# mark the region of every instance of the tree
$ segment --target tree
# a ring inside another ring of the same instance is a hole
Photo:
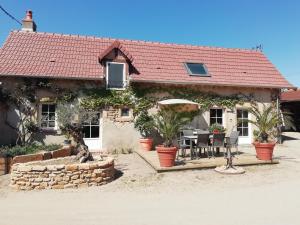
[[[36,105],[35,90],[32,85],[31,85],[26,82],[17,84],[14,88],[9,90],[5,88],[1,88],[0,91],[1,98],[0,99],[2,103],[6,105],[8,109],[10,108],[15,110],[18,116],[18,120],[15,125],[11,123],[8,118],[8,110],[6,110],[5,115],[5,124],[14,130],[15,130],[17,135],[16,144],[21,145],[25,145],[31,142],[34,134],[40,132],[40,130],[36,123],[35,117],[37,108]]]
[[[90,121],[95,117],[96,113],[92,112],[86,110],[81,107],[78,100],[72,102],[66,103],[62,103],[57,105],[57,121],[61,130],[64,134],[72,137],[77,144],[76,148],[78,153],[77,158],[80,162],[84,162],[89,160],[93,160],[92,154],[89,152],[88,147],[85,143],[83,137],[84,139],[83,130],[83,124]]]

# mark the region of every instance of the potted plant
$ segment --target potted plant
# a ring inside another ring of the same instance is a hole
[[[150,135],[153,131],[153,118],[150,116],[149,115],[147,111],[142,111],[138,116],[135,121],[134,127],[139,131],[142,137],[140,138],[140,142],[143,149],[147,151],[148,151],[152,150],[153,140],[154,139],[150,137]]]
[[[217,123],[212,124],[209,128],[209,131],[214,134],[223,133],[227,130],[221,125]]]
[[[192,117],[187,114],[189,113],[181,113],[171,110],[160,110],[154,117],[154,126],[157,131],[161,136],[163,140],[163,144],[156,146],[156,150],[158,154],[159,159],[161,167],[170,167],[174,166],[177,151],[177,147],[173,144],[173,140],[177,137],[177,135],[181,127],[191,121]]]
[[[277,128],[280,122],[279,116],[278,116],[276,108],[273,104],[266,106],[264,103],[261,111],[257,104],[253,104],[249,111],[254,117],[254,120],[248,119],[244,119],[242,120],[253,124],[257,129],[253,131],[254,137],[254,141],[253,145],[254,145],[256,150],[257,158],[261,160],[272,160],[273,155],[273,151],[276,143],[275,139],[277,131]]]

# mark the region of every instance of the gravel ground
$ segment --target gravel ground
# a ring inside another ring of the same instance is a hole
[[[117,179],[113,182],[101,187],[84,188],[76,190],[50,190],[23,192],[15,192],[8,188],[9,175],[0,176],[0,225],[32,225],[36,224],[75,225],[79,224],[90,225],[98,224],[115,225],[174,224],[207,224],[224,224],[229,225],[238,224],[245,225],[249,224],[274,225],[300,225],[299,211],[300,207],[300,133],[287,133],[288,139],[281,145],[276,145],[275,156],[280,159],[280,164],[246,167],[246,173],[242,175],[222,175],[210,170],[198,170],[157,174],[141,159],[136,154],[119,155],[116,160],[119,171]],[[248,147],[243,150],[254,152],[253,148]]]

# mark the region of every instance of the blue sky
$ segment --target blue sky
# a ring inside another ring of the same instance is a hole
[[[137,0],[94,0],[42,0],[0,0],[2,6],[20,20],[23,18],[27,9],[33,10],[33,15],[38,27],[38,31],[120,38],[144,40],[223,47],[250,48],[262,43],[264,52],[286,78],[294,85],[300,87],[300,0],[209,0],[205,1],[195,0],[153,0],[149,1]],[[4,42],[10,30],[20,29],[19,25],[0,11],[0,44]]]

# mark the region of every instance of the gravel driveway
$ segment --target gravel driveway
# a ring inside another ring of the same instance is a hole
[[[0,177],[0,225],[33,225],[37,224],[74,225],[80,224],[87,225],[103,224],[108,225],[154,225],[165,224],[172,225],[183,224],[228,225],[238,224],[245,225],[249,224],[274,225],[300,225],[299,209],[300,209],[300,133],[289,133],[287,141],[282,145],[276,146],[275,154],[280,160],[280,164],[246,167],[246,174],[229,176],[218,174],[211,170],[188,171],[157,174],[142,160],[135,154],[117,156],[117,167],[123,173],[113,182],[101,187],[84,188],[76,190],[50,190],[23,192],[16,192],[8,189],[9,175]]]

